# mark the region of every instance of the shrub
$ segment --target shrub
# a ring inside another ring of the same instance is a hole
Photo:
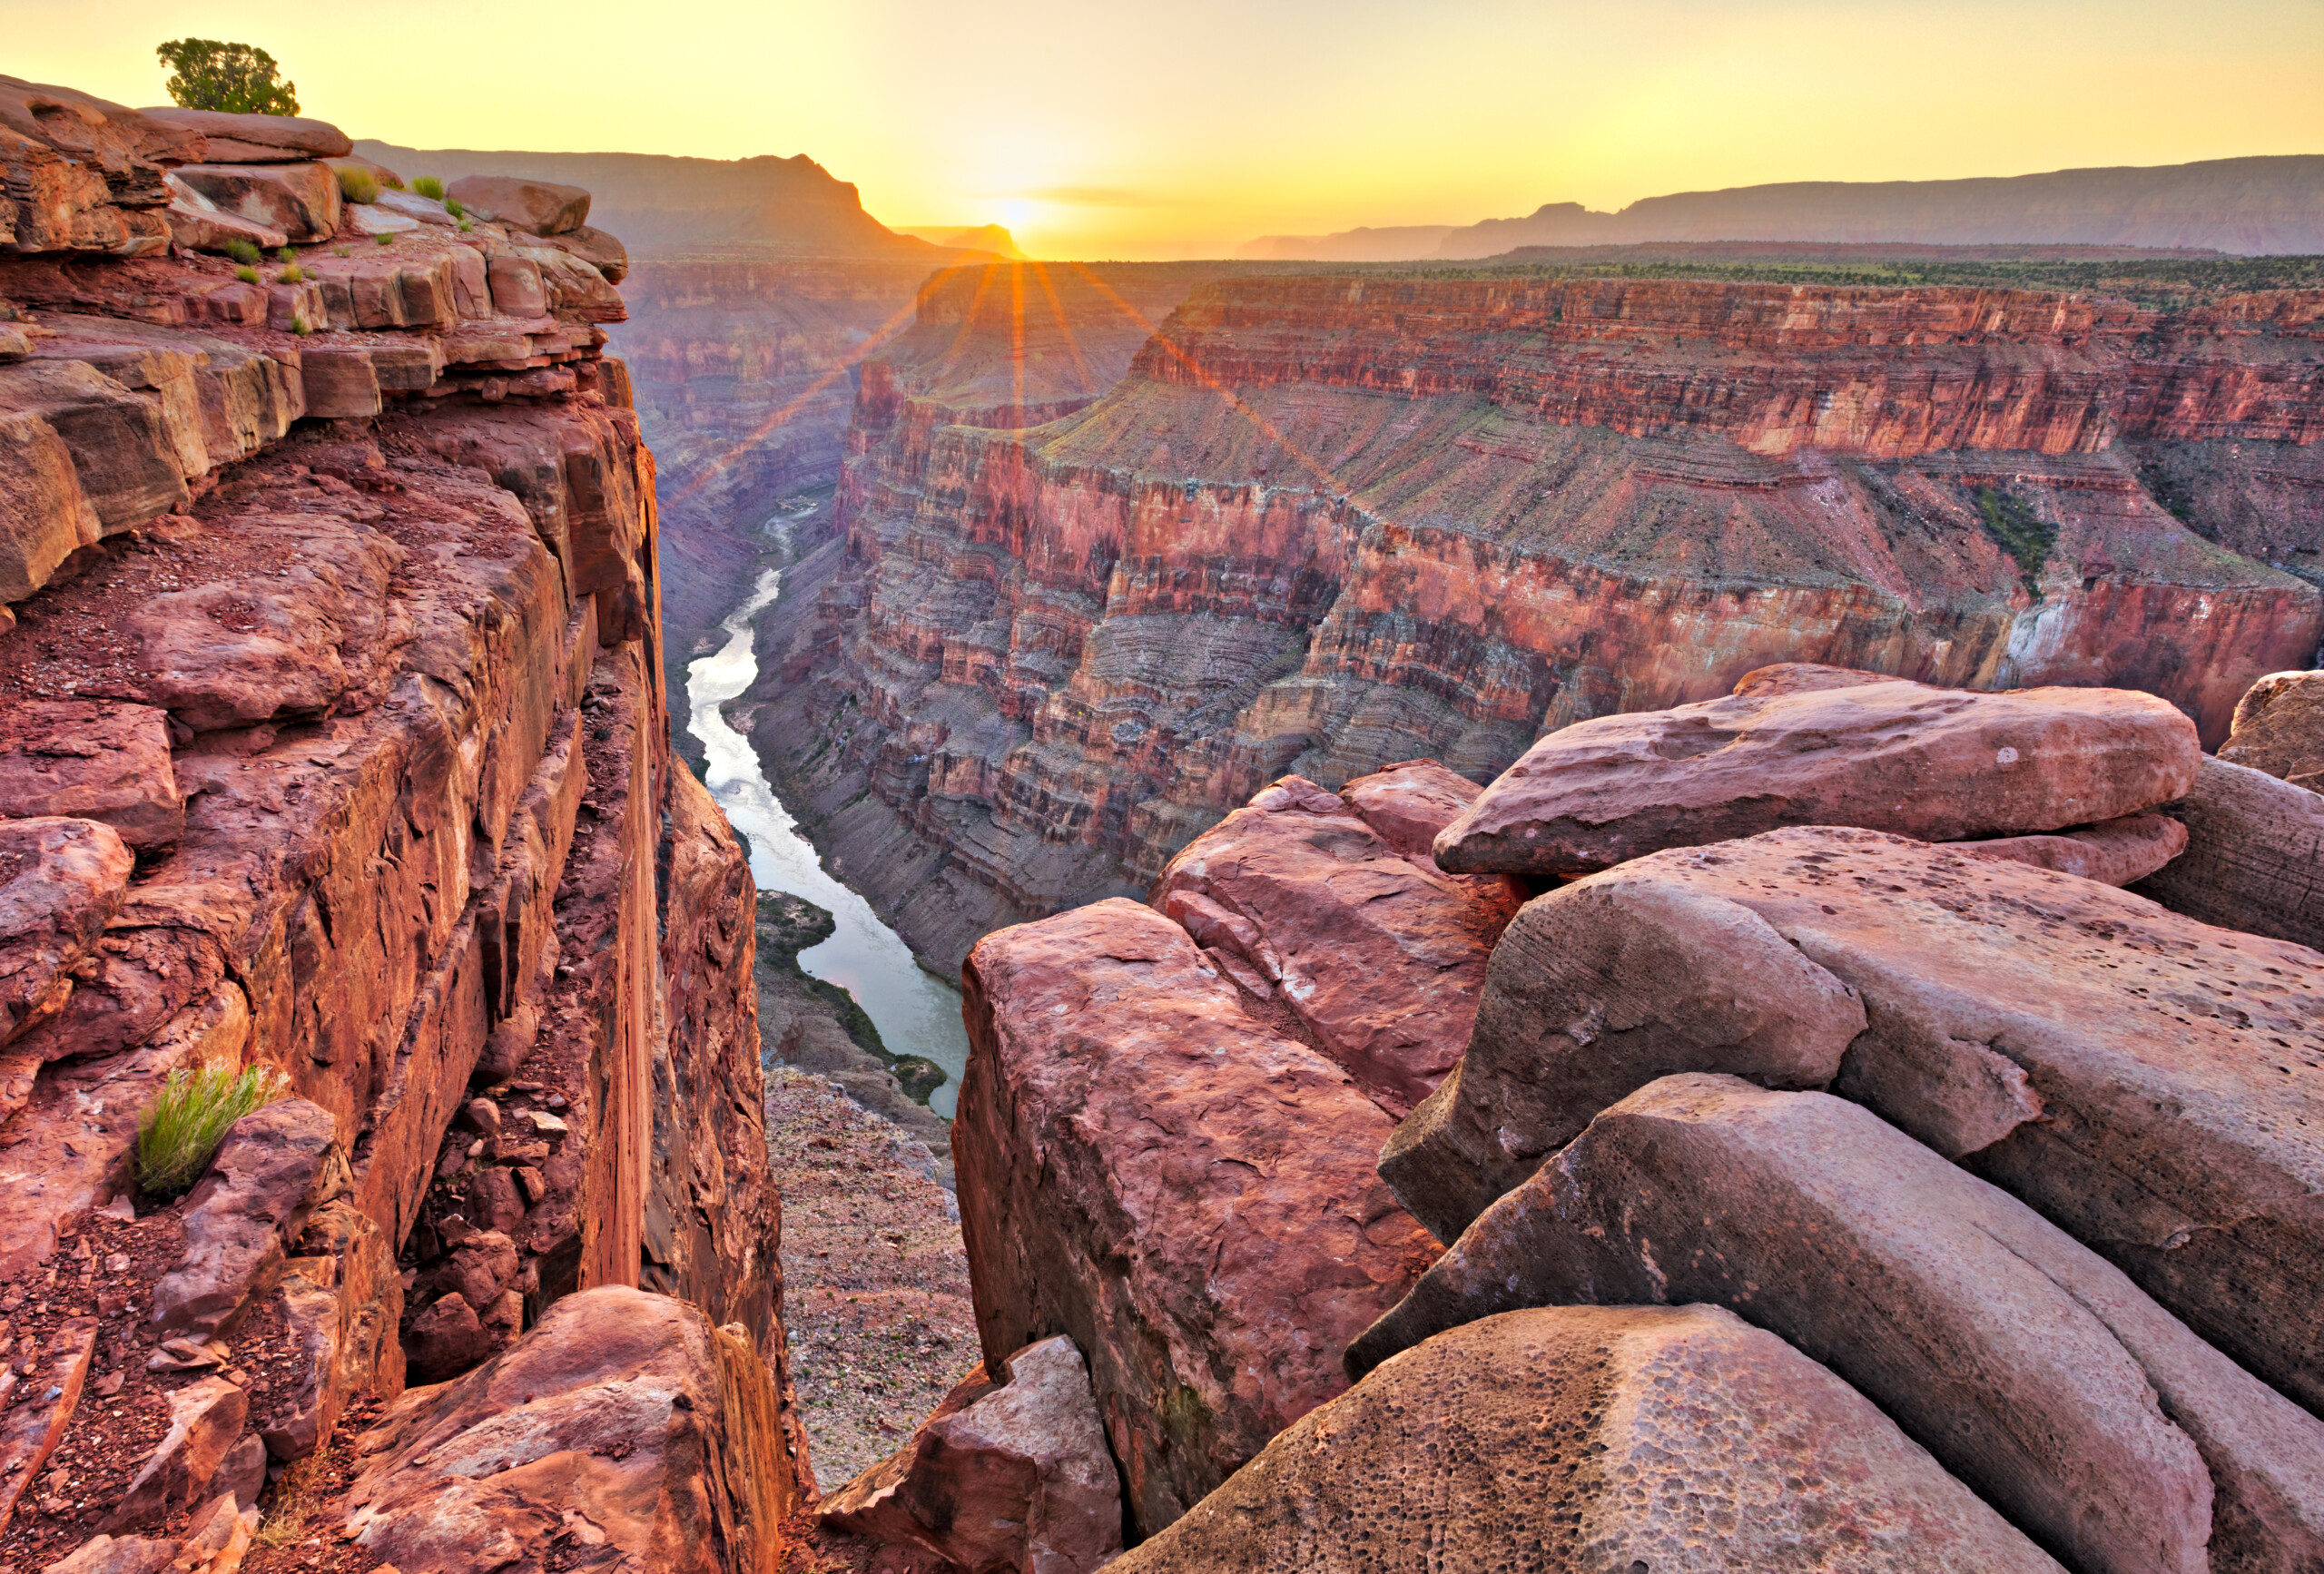
[[[165,85],[173,103],[184,108],[231,113],[296,116],[300,108],[293,84],[281,81],[277,62],[266,52],[250,44],[188,37],[157,45],[156,57],[172,71]]]
[[[298,254],[292,247],[285,244],[277,253],[278,261],[287,265],[295,264],[298,259]]]
[[[282,268],[277,275],[277,281],[286,284],[302,282],[307,277],[305,271],[295,262]]]
[[[472,221],[468,218],[464,216],[458,219],[458,231],[464,233],[472,231],[473,227]]]
[[[261,274],[255,267],[246,265],[236,268],[235,273],[237,279],[246,283],[258,284],[262,281]]]
[[[337,167],[337,179],[343,199],[361,206],[375,203],[380,192],[380,183],[371,172],[359,166],[342,165]]]
[[[375,238],[376,244],[382,247],[390,245],[394,238],[391,233],[379,233]]]
[[[228,241],[224,249],[227,255],[235,261],[248,267],[254,267],[261,261],[262,254],[255,244],[245,239],[235,239]]]
[[[228,1129],[241,1117],[290,1095],[287,1079],[271,1067],[255,1066],[238,1071],[221,1067],[171,1071],[155,1100],[140,1120],[136,1156],[139,1186],[150,1195],[176,1195],[189,1189],[207,1168]]]
[[[414,181],[411,189],[419,196],[440,202],[445,201],[445,186],[440,178],[434,176],[422,176]]]
[[[296,336],[306,336],[314,330],[303,316],[293,316],[290,330]]]

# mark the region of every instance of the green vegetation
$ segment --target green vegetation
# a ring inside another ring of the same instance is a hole
[[[457,219],[464,217],[466,212],[464,206],[458,199],[448,197],[443,200],[447,213]]]
[[[282,267],[277,275],[277,281],[282,283],[297,283],[305,280],[308,275],[297,263],[293,262]]]
[[[224,249],[227,255],[233,261],[249,268],[254,268],[261,262],[262,254],[255,244],[245,239],[235,239],[228,241]]]
[[[244,265],[235,269],[235,277],[245,283],[257,284],[263,282],[261,276],[254,266]]]
[[[208,1166],[226,1132],[239,1118],[290,1094],[287,1079],[271,1067],[253,1066],[238,1072],[223,1067],[172,1071],[139,1125],[136,1161],[140,1188],[152,1196],[173,1196],[189,1189]]]
[[[378,246],[384,247],[392,244],[394,237],[389,233],[380,233],[374,238]]]
[[[2022,581],[2030,593],[2039,596],[2038,578],[2056,539],[2056,526],[2039,518],[2022,498],[1987,487],[1977,492],[1977,503],[1987,534],[2019,564]]]
[[[468,218],[463,216],[458,219],[458,231],[464,233],[471,231],[473,228],[472,221]]]
[[[181,107],[227,113],[295,116],[300,110],[293,84],[281,80],[277,63],[267,52],[249,44],[189,37],[167,42],[156,47],[156,57],[172,72],[165,85],[173,103]]]
[[[340,165],[336,170],[338,182],[343,198],[348,202],[360,205],[369,205],[376,202],[381,190],[380,183],[370,171],[353,165]]]
[[[445,199],[445,186],[440,178],[432,175],[420,177],[414,181],[411,188],[417,195],[442,202]]]

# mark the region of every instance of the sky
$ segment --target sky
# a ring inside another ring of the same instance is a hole
[[[308,113],[360,136],[415,146],[658,152],[723,158],[804,152],[860,188],[866,210],[892,225],[1007,223],[1033,255],[1091,258],[1218,256],[1259,235],[1512,217],[1560,200],[1609,211],[1647,195],[1788,180],[1932,179],[2324,150],[2324,4],[2317,0],[1149,0],[1136,5],[1039,0],[402,0],[389,8],[260,0],[0,0],[0,74],[70,85],[137,107],[167,102],[153,44],[184,34],[255,43],[278,57]]]

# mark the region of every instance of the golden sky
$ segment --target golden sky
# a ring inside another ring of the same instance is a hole
[[[2318,0],[1857,0],[1760,4],[1737,0],[1152,0],[1138,5],[1055,0],[399,0],[390,6],[248,0],[0,0],[0,73],[76,86],[136,106],[165,102],[153,44],[184,34],[252,42],[277,55],[310,113],[405,145],[740,155],[804,152],[861,188],[866,209],[891,224],[1007,222],[1035,255],[1093,257],[1218,256],[1258,234],[1513,216],[1555,200],[1610,210],[1646,195],[1776,181],[1939,178],[2324,150],[2324,4]]]

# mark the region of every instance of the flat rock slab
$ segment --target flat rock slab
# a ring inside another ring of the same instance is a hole
[[[1656,1081],[1607,1111],[1528,1183],[1480,1217],[1415,1291],[1351,1352],[1352,1365],[1376,1362],[1444,1328],[1528,1304],[1713,1303],[1777,1334],[1852,1384],[2009,1520],[2073,1568],[2201,1574],[2209,1569],[2305,1568],[2324,1559],[2324,1426],[2169,1316],[2117,1270],[2025,1207],[1856,1106],[1824,1094],[1767,1092],[1731,1077],[1686,1074]]]
[[[2189,838],[2184,824],[2166,814],[2152,813],[2130,816],[2075,831],[1947,844],[1955,851],[2058,871],[2114,886],[2127,886],[2155,872],[2185,850]]]
[[[5,1045],[63,1008],[73,989],[72,969],[94,948],[106,924],[124,900],[134,859],[116,831],[89,819],[54,816],[0,821],[0,1045]]]
[[[980,1341],[990,1362],[1057,1332],[1084,1349],[1114,1455],[1123,1464],[1132,1523],[1151,1534],[1224,1481],[1284,1427],[1344,1389],[1344,1343],[1402,1294],[1438,1250],[1371,1171],[1391,1121],[1336,1064],[1245,1013],[1242,994],[1216,972],[1183,929],[1146,906],[1118,898],[986,937],[963,969],[971,1052],[952,1138]]]
[[[2263,772],[2309,790],[2324,792],[2324,670],[2282,672],[2260,678],[2240,701],[2232,720],[2230,740],[2219,749],[2219,760]]]
[[[2094,882],[1869,831],[1813,827],[1650,856],[1535,900],[1512,924],[1494,959],[1471,1050],[1456,1076],[1400,1128],[1382,1167],[1422,1219],[1453,1233],[1611,1103],[1656,1077],[1685,1069],[1728,1072],[1769,1086],[1834,1088],[2012,1193],[2114,1262],[2198,1332],[2310,1407],[2324,1411],[2324,1335],[2314,1319],[2281,1315],[2324,1294],[2324,957],[2298,946],[2212,928]]]
[[[824,1500],[820,1511],[824,1524],[881,1543],[913,1545],[962,1569],[1018,1569],[1025,1574],[1088,1574],[1121,1552],[1120,1486],[1080,1353],[1070,1340],[1059,1334],[1011,1354],[995,1382],[981,1365],[941,1403],[901,1450]]]
[[[1516,908],[1504,890],[1471,889],[1486,882],[1445,875],[1424,859],[1401,851],[1353,812],[1348,802],[1295,775],[1272,784],[1173,857],[1153,889],[1152,905],[1187,928],[1200,944],[1243,961],[1312,1035],[1316,1047],[1345,1069],[1392,1117],[1402,1117],[1435,1088],[1465,1050],[1492,947]]]
[[[1841,1574],[2055,1571],[2058,1566],[1907,1439],[1864,1397],[1780,1340],[1714,1306],[1678,1308],[1568,1306],[1505,1313],[1439,1335],[1382,1365],[1341,1398],[1305,1418],[1185,1518],[1112,1566],[1125,1574],[1349,1574],[1423,1568],[1443,1574],[1565,1574],[1577,1569]]]
[[[2218,925],[2324,949],[2324,795],[2252,768],[2219,759],[2206,759],[2191,792],[2160,811],[2185,824],[2189,837],[2186,851],[2139,884],[2139,890],[2174,910]]]
[[[166,713],[158,708],[115,702],[70,701],[22,701],[0,705],[0,817],[21,818],[60,815],[95,820],[110,825],[133,848],[176,842],[184,831],[184,802],[172,774]]]
[[[198,134],[203,139],[205,161],[222,164],[289,162],[346,157],[352,152],[352,141],[336,126],[320,121],[293,116],[231,113],[171,107],[139,111],[148,120]]]
[[[1785,685],[1781,669],[1763,670],[1751,692],[1664,711],[1596,718],[1543,736],[1437,839],[1436,860],[1446,870],[1567,876],[1594,871],[1664,848],[1703,845],[1794,824],[1862,826],[1939,841],[2056,830],[2121,818],[2183,794],[2192,784],[2201,749],[2195,724],[2165,701],[2125,690],[2048,688],[1988,694],[1939,689],[1900,680],[1811,687]]]
[[[517,1345],[453,1383],[408,1392],[362,1440],[365,1462],[340,1508],[348,1531],[375,1556],[403,1569],[483,1574],[517,1563],[545,1568],[576,1549],[604,1566],[633,1567],[676,1574],[742,1574],[772,1567],[778,1554],[774,1529],[796,1505],[782,1450],[776,1394],[765,1364],[745,1341],[713,1326],[697,1308],[665,1296],[610,1285],[558,1299]]]

